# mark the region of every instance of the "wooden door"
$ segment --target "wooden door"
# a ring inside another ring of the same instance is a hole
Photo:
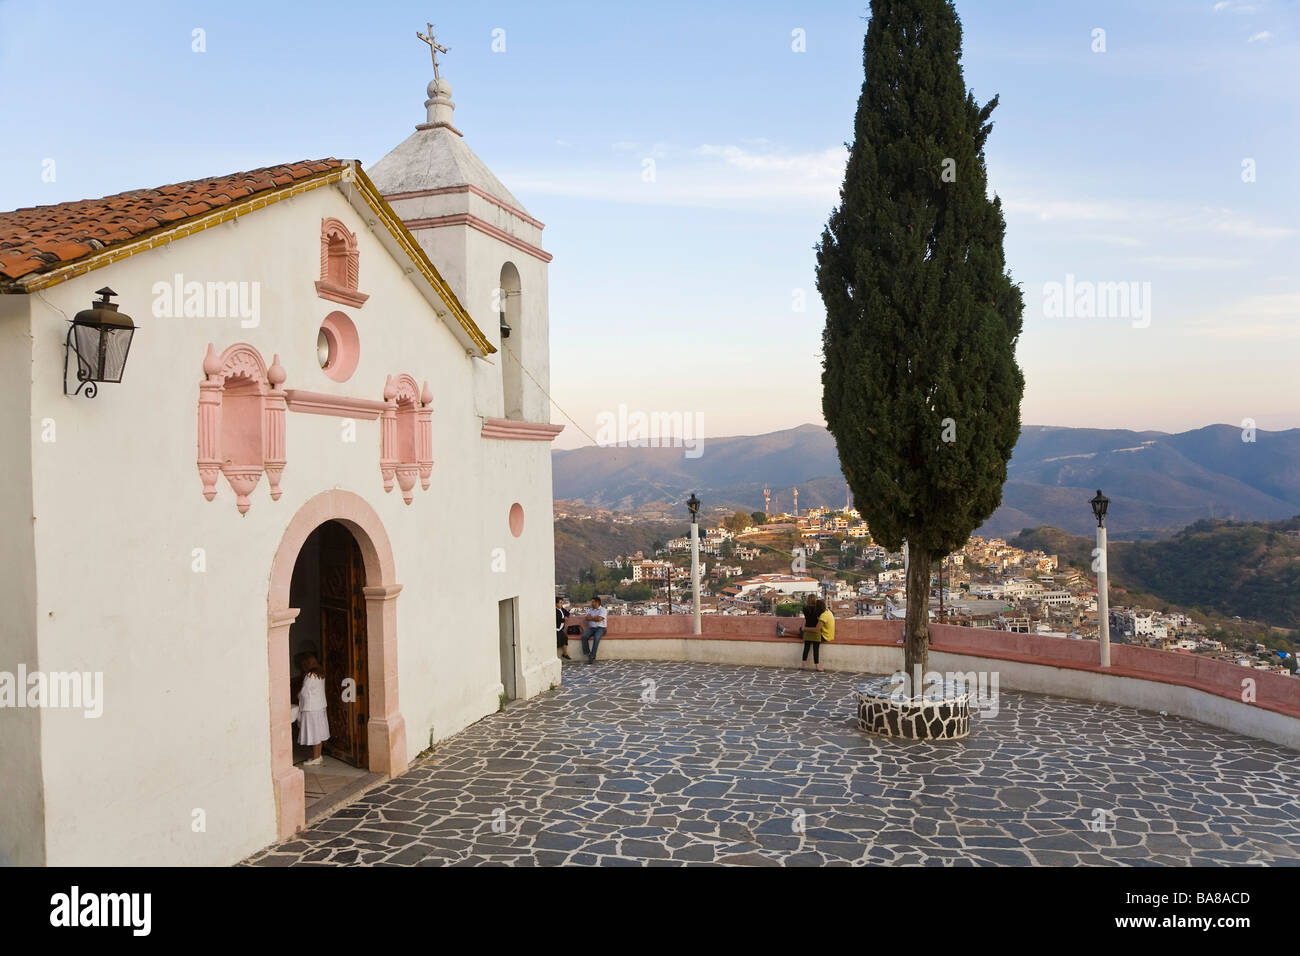
[[[367,727],[368,713],[366,615],[364,595],[365,573],[361,552],[351,533],[340,523],[328,522],[321,529],[320,606],[322,663],[325,673],[327,707],[330,735],[324,746],[324,753],[363,769],[368,768]]]

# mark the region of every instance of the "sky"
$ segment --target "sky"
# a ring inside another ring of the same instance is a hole
[[[415,33],[430,20],[449,53],[439,58],[466,141],[545,228],[550,297],[553,421],[568,425],[557,447],[590,443],[603,413],[627,409],[692,415],[707,437],[758,433],[821,422],[821,305],[814,284],[815,246],[838,194],[861,81],[866,2],[475,3],[291,4],[0,0],[0,210],[77,199],[308,158],[354,158],[371,166],[422,122],[431,60]],[[1027,379],[1021,419],[1028,424],[1177,431],[1250,418],[1260,429],[1300,428],[1300,5],[1295,0],[960,0],[965,81],[980,102],[1000,96],[986,150],[990,187],[1005,203],[1007,264],[1027,303],[1017,355]],[[1121,315],[1089,313],[1081,294],[1119,282],[1134,295]]]

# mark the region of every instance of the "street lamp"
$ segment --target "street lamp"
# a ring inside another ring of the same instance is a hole
[[[693,492],[687,503],[691,518],[690,536],[691,540],[691,571],[693,595],[693,633],[697,635],[701,634],[700,579],[699,556],[698,519],[700,501]]]
[[[1097,495],[1089,501],[1098,524],[1095,552],[1097,571],[1099,638],[1100,650],[1100,665],[1105,668],[1110,665],[1107,560],[1107,536],[1104,522],[1110,500],[1098,488]]]

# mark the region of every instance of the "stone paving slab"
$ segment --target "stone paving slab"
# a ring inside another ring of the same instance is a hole
[[[486,718],[451,738],[405,773],[292,838],[244,860],[247,865],[785,865],[1300,865],[1300,753],[1192,721],[1103,703],[1003,692],[996,717],[973,716],[972,735],[960,741],[931,742],[867,736],[856,729],[853,688],[865,675],[681,662],[612,661],[565,667],[565,686]]]

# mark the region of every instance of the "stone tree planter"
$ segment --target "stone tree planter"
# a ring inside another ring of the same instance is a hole
[[[917,697],[910,696],[905,679],[899,675],[871,679],[856,686],[857,722],[861,731],[909,739],[958,739],[970,734],[970,718],[969,691],[965,686],[950,682],[928,686]]]

